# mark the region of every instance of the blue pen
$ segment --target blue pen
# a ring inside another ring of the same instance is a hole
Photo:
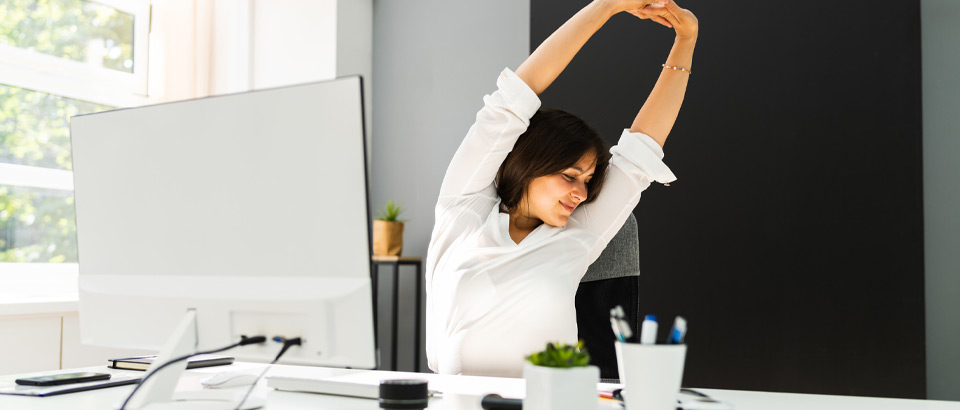
[[[687,324],[685,319],[678,315],[675,319],[669,338],[668,343],[673,344],[682,344],[687,330]]]

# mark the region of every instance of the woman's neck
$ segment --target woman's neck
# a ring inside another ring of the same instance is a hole
[[[539,219],[522,215],[518,212],[510,213],[508,228],[511,239],[518,244],[543,222]]]

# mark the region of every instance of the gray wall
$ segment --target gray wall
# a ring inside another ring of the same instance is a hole
[[[481,96],[493,90],[496,74],[504,67],[515,68],[529,52],[529,5],[527,1],[503,0],[464,3],[435,0],[374,0],[373,76],[376,82],[373,99],[374,124],[371,190],[373,206],[378,207],[388,199],[396,199],[407,208],[404,255],[425,256],[433,221],[433,208],[446,165],[482,103]],[[956,39],[960,39],[960,2],[953,0],[922,0],[922,14],[925,240],[928,398],[960,401],[960,301],[960,167],[960,87],[960,79],[951,70],[960,65]],[[410,301],[412,289],[407,287],[400,297]],[[409,328],[402,328],[401,341],[410,339]],[[400,312],[403,318],[413,313],[408,310]]]
[[[956,74],[956,67],[960,66],[960,49],[957,44],[960,34],[960,2],[953,0],[921,0],[922,35],[923,132],[924,214],[925,221],[926,319],[928,399],[960,400],[960,178],[960,87],[960,79]]]
[[[371,198],[373,209],[380,208],[387,199],[395,199],[407,209],[401,217],[406,219],[403,256],[425,256],[434,220],[433,211],[446,167],[482,104],[482,96],[496,89],[496,77],[504,67],[516,68],[529,53],[529,2],[518,0],[488,0],[477,2],[430,0],[374,0],[373,74],[374,79]],[[411,335],[401,332],[400,341],[409,340]],[[409,301],[413,296],[405,292],[399,298]],[[401,343],[401,352],[412,351]],[[401,318],[413,313],[401,311]]]

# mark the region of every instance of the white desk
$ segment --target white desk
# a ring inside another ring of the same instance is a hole
[[[467,410],[480,409],[479,402],[484,393],[498,393],[508,397],[522,397],[524,389],[523,379],[435,375],[431,374],[379,371],[365,371],[276,365],[266,375],[325,377],[344,375],[351,372],[364,373],[374,380],[390,378],[424,378],[429,380],[431,388],[444,392],[445,397],[431,399],[429,409]],[[960,402],[932,401],[798,394],[774,393],[709,389],[697,389],[717,399],[733,403],[736,410],[960,410]],[[0,395],[0,409],[23,410],[86,409],[110,410],[132,390],[132,385],[50,397],[27,397]],[[351,410],[375,410],[380,408],[375,400],[279,391],[268,389],[262,379],[254,394],[266,395],[268,410],[328,409]],[[207,375],[229,370],[262,369],[262,364],[240,363],[230,366],[188,370],[181,380],[178,390],[200,390],[199,380]],[[102,366],[67,370],[62,372],[82,371],[122,372]],[[0,384],[4,385],[23,375],[0,376]],[[601,408],[620,409],[615,403],[606,401]]]

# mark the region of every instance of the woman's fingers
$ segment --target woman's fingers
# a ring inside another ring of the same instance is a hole
[[[659,4],[655,4],[636,10],[629,10],[627,11],[641,19],[649,19],[669,28],[673,28],[673,24],[664,17],[669,14],[664,6]]]
[[[665,4],[668,0],[622,0],[618,5],[618,9],[625,11],[641,9],[647,7],[651,5],[661,5]]]
[[[672,27],[676,27],[682,25],[682,23],[675,13],[671,12],[668,8],[664,8],[662,12],[658,15],[671,23]]]
[[[669,28],[673,28],[673,25],[667,20],[660,16],[655,16],[651,18],[651,20],[661,24]]]
[[[643,9],[638,10],[626,10],[631,14],[641,19],[649,19],[652,21],[656,22],[669,28],[672,28],[672,26],[667,20],[662,17],[648,11],[642,11]]]
[[[683,10],[675,1],[671,1],[662,7],[665,12],[675,20],[679,22],[683,17]]]
[[[670,0],[632,0],[627,3],[632,3],[630,9],[639,9],[650,6],[655,5],[659,5],[661,6],[667,3]]]
[[[695,37],[698,31],[698,21],[695,15],[688,10],[681,8],[675,1],[671,0],[662,7],[669,13],[664,17],[673,24],[678,36],[693,36]]]
[[[649,19],[657,22],[665,26],[673,28],[679,36],[689,37],[690,36],[695,37],[698,30],[698,22],[695,16],[688,10],[681,8],[674,0],[670,0],[664,4],[651,4],[642,8],[630,12],[641,19]]]
[[[669,28],[673,28],[673,24],[665,18],[663,16],[657,15],[652,15],[649,19],[656,22]]]
[[[652,4],[645,7],[631,10],[628,10],[630,13],[642,18],[648,18],[655,14],[654,10],[660,9],[665,6],[658,4]]]

